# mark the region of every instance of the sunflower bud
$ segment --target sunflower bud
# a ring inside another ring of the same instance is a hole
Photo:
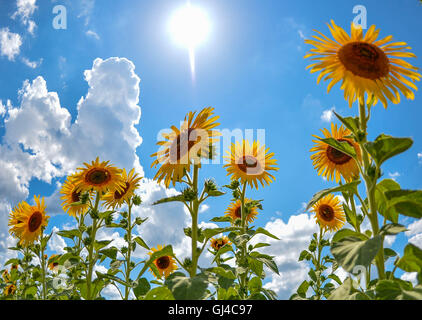
[[[217,186],[214,180],[210,179],[209,179],[205,181],[204,188],[205,192],[208,193],[214,191],[215,191],[217,190]]]
[[[233,180],[230,185],[230,188],[233,190],[237,190],[235,189],[239,188],[240,184],[238,180]]]
[[[192,260],[189,258],[185,258],[182,263],[182,264],[184,268],[189,270],[192,265]]]
[[[142,200],[140,196],[136,195],[132,198],[133,203],[135,206],[139,206],[142,202]]]
[[[126,254],[128,252],[128,248],[124,246],[124,247],[121,248],[121,252],[122,254]]]
[[[91,209],[89,212],[90,215],[92,219],[97,219],[99,218],[99,214],[98,210],[94,209]]]
[[[197,197],[198,196],[196,191],[191,188],[187,188],[183,190],[183,196],[186,201],[191,202],[189,201],[194,201]]]

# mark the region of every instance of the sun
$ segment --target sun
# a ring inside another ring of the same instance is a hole
[[[210,32],[210,22],[206,13],[200,8],[189,3],[187,5],[175,11],[170,21],[169,28],[173,38],[177,43],[193,51],[195,48],[206,40]]]

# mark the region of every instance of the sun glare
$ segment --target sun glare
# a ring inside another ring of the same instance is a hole
[[[188,4],[174,13],[170,21],[169,28],[172,37],[176,43],[188,49],[190,65],[193,80],[195,77],[195,49],[206,40],[210,32],[210,23],[208,17],[204,11],[200,8],[187,3]]]

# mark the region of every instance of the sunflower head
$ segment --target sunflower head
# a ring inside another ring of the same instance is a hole
[[[226,213],[225,217],[230,217],[232,221],[232,224],[236,224],[234,223],[239,219],[241,219],[241,210],[242,204],[241,200],[235,200],[237,201],[231,203],[227,209],[225,213]],[[247,224],[251,223],[257,218],[258,212],[257,207],[250,207],[246,205],[252,201],[251,199],[245,199],[245,206],[246,216],[245,220]]]
[[[84,163],[85,167],[78,168],[79,172],[75,174],[71,177],[71,181],[76,187],[77,191],[82,193],[87,192],[93,190],[100,193],[104,193],[110,191],[116,191],[116,190],[120,192],[124,190],[125,184],[122,178],[121,174],[122,170],[109,164],[109,161],[100,162],[98,156],[95,161],[90,164],[88,163]]]
[[[75,217],[86,213],[89,209],[89,205],[88,201],[84,203],[82,201],[82,196],[83,194],[81,190],[78,190],[76,183],[74,181],[74,176],[69,176],[63,185],[60,192],[62,195],[61,200],[64,200],[62,204],[62,209],[66,212],[71,216]],[[91,198],[91,194],[92,193],[88,192],[88,197]]]
[[[34,196],[35,204],[36,205],[32,206],[25,202],[21,202],[17,207],[15,207],[10,216],[9,226],[11,226],[10,233],[14,236],[20,239],[19,245],[28,246],[34,243],[34,241],[38,240],[41,234],[48,223],[49,216],[46,216],[46,208],[44,198]]]
[[[11,296],[15,294],[16,290],[16,286],[13,284],[9,284],[9,285],[5,287],[4,291],[4,295],[7,296]]]
[[[265,146],[261,146],[259,142],[253,142],[252,145],[247,140],[243,140],[242,143],[238,142],[232,144],[230,149],[225,157],[229,162],[223,167],[225,167],[232,180],[241,180],[242,183],[248,183],[253,188],[254,186],[257,190],[259,181],[264,188],[265,183],[268,185],[276,179],[269,171],[275,171],[279,170],[276,159],[273,159],[274,153],[269,153],[269,148],[266,149]]]
[[[215,251],[219,251],[222,247],[226,245],[230,245],[231,243],[228,237],[226,236],[224,236],[220,238],[212,238],[210,241],[211,246]]]
[[[173,257],[169,256],[163,256],[159,258],[158,258],[153,262],[155,266],[158,270],[160,277],[164,276],[166,278],[177,269],[177,265],[175,260]],[[157,248],[151,248],[152,251],[148,253],[150,256],[155,252],[162,250],[164,248],[160,245],[158,245]],[[160,278],[152,271],[154,270],[150,269],[151,273],[157,278]]]
[[[190,172],[192,162],[200,166],[201,159],[206,158],[210,158],[210,153],[215,142],[220,133],[214,129],[220,124],[216,122],[220,116],[214,116],[214,108],[209,107],[204,109],[196,115],[196,112],[189,112],[186,116],[180,128],[180,129],[172,125],[170,133],[163,133],[164,140],[157,143],[162,149],[150,156],[157,158],[152,164],[152,168],[161,165],[157,173],[154,178],[159,184],[162,180],[168,188],[171,182],[174,185],[182,179],[186,172]]]
[[[55,254],[53,254],[53,256],[52,254],[48,260],[48,269],[53,270],[59,265],[58,259],[59,255]]]
[[[5,283],[9,283],[10,281],[10,275],[8,271],[9,270],[4,270],[2,273],[2,277]]]
[[[334,180],[338,183],[342,177],[348,182],[349,182],[359,175],[359,168],[356,160],[349,156],[321,141],[319,136],[313,136],[319,140],[312,140],[315,144],[313,148],[309,151],[314,152],[311,156],[315,169],[318,170],[318,174],[324,176],[329,180]],[[327,129],[321,130],[325,138],[333,138],[340,142],[346,142],[353,147],[359,160],[361,160],[361,150],[358,144],[354,140],[350,138],[351,132],[350,130],[341,126],[337,129],[337,125],[331,124],[331,134]]]
[[[135,190],[139,187],[139,183],[142,178],[138,176],[138,175],[133,168],[128,175],[126,171],[127,170],[123,169],[122,176],[124,183],[125,181],[125,188],[121,191],[115,190],[117,191],[108,192],[103,198],[105,205],[109,208],[113,208],[122,206],[124,202],[128,203],[130,199],[134,196]]]
[[[374,98],[374,105],[380,100],[386,109],[389,100],[396,105],[400,102],[400,92],[408,99],[413,100],[415,96],[413,90],[417,90],[416,81],[420,81],[421,75],[417,72],[418,68],[400,58],[409,58],[416,57],[413,53],[406,51],[412,49],[404,42],[392,42],[393,37],[389,36],[381,40],[377,40],[379,32],[373,24],[364,35],[361,27],[352,23],[350,36],[340,27],[331,21],[332,25],[328,25],[334,39],[329,38],[320,32],[305,42],[314,46],[304,58],[310,58],[314,63],[308,66],[312,73],[320,72],[317,82],[319,83],[322,78],[329,80],[328,91],[337,83],[342,81],[341,89],[344,90],[344,96],[350,107],[357,100],[362,104],[366,96]]]
[[[312,207],[311,211],[315,213],[315,218],[320,227],[326,230],[332,231],[336,231],[340,229],[344,226],[346,220],[345,216],[340,200],[332,194],[330,194],[319,201]]]

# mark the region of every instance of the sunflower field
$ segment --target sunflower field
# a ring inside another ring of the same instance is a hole
[[[171,126],[171,132],[163,134],[156,153],[152,154],[156,182],[179,189],[179,194],[154,202],[155,207],[170,202],[181,202],[191,217],[191,225],[183,230],[190,243],[190,257],[180,260],[169,242],[153,247],[132,231],[147,220],[132,216],[134,208],[144,205],[137,191],[143,178],[132,168],[119,168],[105,159],[97,158],[83,164],[67,177],[60,191],[63,211],[75,220],[76,228],[57,231],[58,235],[70,241],[63,254],[47,256],[46,249],[52,235],[44,232],[49,223],[49,210],[42,195],[35,196],[32,205],[25,201],[16,204],[9,214],[9,232],[17,241],[17,245],[8,249],[17,252],[17,257],[9,260],[1,267],[0,300],[104,300],[104,288],[111,285],[117,289],[122,300],[277,300],[277,294],[264,286],[263,281],[269,273],[280,274],[274,257],[261,252],[269,243],[251,241],[258,235],[284,242],[267,230],[253,225],[258,219],[264,201],[253,196],[258,188],[270,188],[279,168],[275,155],[268,146],[256,141],[235,141],[225,153],[225,164],[220,168],[227,171],[227,181],[199,180],[200,173],[207,174],[201,161],[215,157],[214,144],[220,139],[219,117],[210,106],[200,111],[187,113],[180,127]],[[422,249],[410,243],[406,245],[401,256],[385,244],[385,237],[399,234],[407,230],[399,221],[400,216],[422,219],[422,190],[403,189],[394,179],[383,179],[383,163],[406,151],[414,144],[411,138],[394,137],[381,132],[374,141],[367,140],[372,109],[400,103],[402,96],[413,101],[421,76],[418,69],[404,59],[416,57],[405,42],[394,42],[392,36],[379,38],[380,31],[373,25],[365,32],[352,22],[350,35],[333,21],[328,25],[331,37],[319,31],[305,43],[313,47],[304,58],[310,61],[310,73],[318,73],[317,82],[328,81],[328,93],[337,83],[344,92],[345,103],[356,112],[353,118],[334,113],[341,125],[332,124],[314,135],[310,158],[317,174],[336,183],[335,187],[317,192],[307,205],[319,229],[297,259],[310,265],[308,276],[289,299],[300,300],[422,300]],[[218,228],[200,228],[199,223],[200,207],[213,197],[226,197],[227,209],[224,215],[212,218],[211,222],[218,223]],[[110,246],[113,239],[99,240],[101,229],[113,228],[123,234],[125,243],[122,247]],[[395,277],[398,270],[417,273],[417,284]],[[207,251],[213,255],[212,267],[202,268],[198,260]],[[133,252],[140,247],[148,252],[148,258],[141,261],[133,259]],[[349,275],[343,280],[334,272],[342,267]],[[107,271],[98,271],[97,264],[107,264]],[[389,259],[394,261],[392,269],[387,270],[386,265]],[[359,273],[361,278],[350,276]]]

